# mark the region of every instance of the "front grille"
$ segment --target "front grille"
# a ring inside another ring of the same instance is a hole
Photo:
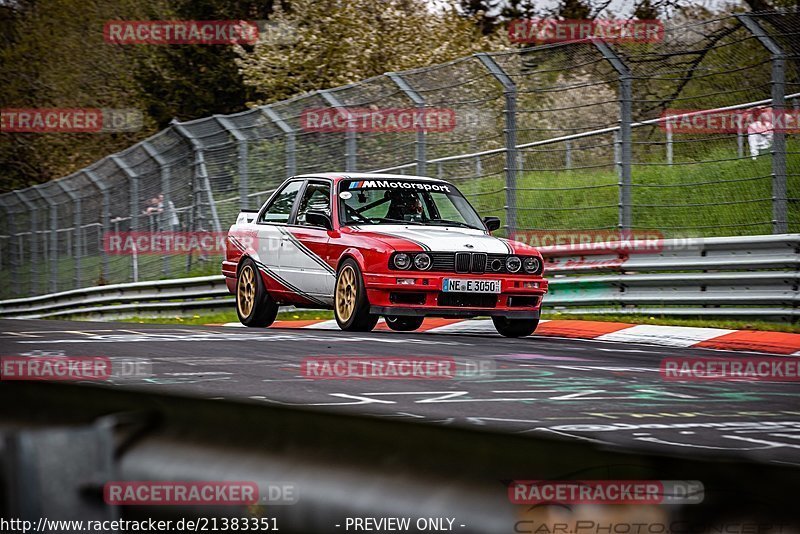
[[[453,253],[430,253],[432,260],[432,264],[431,271],[455,272],[455,258]]]
[[[505,273],[507,272],[505,264],[508,255],[504,254],[491,254],[487,260],[490,265],[497,259],[500,263],[501,267],[500,270],[492,270],[492,272],[496,272]]]
[[[472,265],[471,272],[478,273],[484,273],[487,261],[487,254],[483,253],[474,253],[472,256]]]
[[[466,273],[470,271],[471,261],[471,253],[460,252],[455,254],[455,271],[459,273]]]
[[[458,293],[447,293],[441,292],[438,297],[438,306],[455,307],[495,308],[497,301],[497,295],[493,294],[480,294]]]
[[[487,261],[486,272],[497,273],[501,273],[506,272],[505,265],[505,256],[497,255],[488,255]]]

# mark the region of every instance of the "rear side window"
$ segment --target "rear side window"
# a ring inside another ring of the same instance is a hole
[[[295,181],[287,183],[274,198],[270,204],[260,217],[259,222],[266,223],[287,223],[291,214],[294,203],[298,193],[302,185],[303,181]]]

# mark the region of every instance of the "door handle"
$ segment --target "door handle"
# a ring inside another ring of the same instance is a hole
[[[286,241],[290,239],[290,237],[286,235],[283,235],[281,239],[282,241]]]

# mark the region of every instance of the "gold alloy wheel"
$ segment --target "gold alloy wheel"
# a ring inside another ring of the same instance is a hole
[[[336,289],[336,308],[339,319],[343,322],[348,321],[353,314],[356,304],[356,295],[357,291],[356,280],[356,274],[352,266],[348,265],[343,268],[338,277]]]
[[[255,274],[251,265],[245,265],[240,273],[237,292],[237,304],[240,314],[244,317],[249,317],[253,309],[255,298]]]

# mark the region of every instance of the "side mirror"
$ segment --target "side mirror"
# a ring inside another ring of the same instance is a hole
[[[500,218],[491,216],[483,217],[483,221],[487,228],[490,232],[496,230],[500,229],[501,223]]]
[[[323,227],[328,230],[332,230],[333,228],[332,222],[330,217],[326,214],[322,212],[318,211],[308,211],[306,214],[306,221],[309,225]]]

